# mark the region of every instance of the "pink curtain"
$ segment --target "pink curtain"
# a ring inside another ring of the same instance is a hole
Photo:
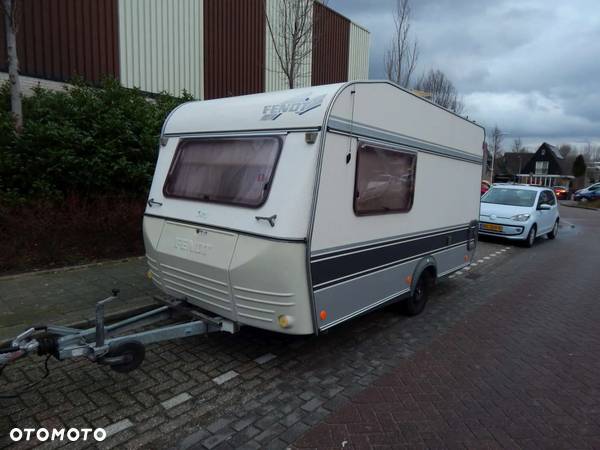
[[[259,206],[266,198],[281,146],[281,139],[274,137],[234,138],[184,141],[178,149],[175,163],[168,177],[165,192],[170,196],[209,201],[230,203],[251,206]]]
[[[362,214],[392,211],[405,211],[411,208],[414,179],[414,168],[415,158],[413,154],[379,148],[368,145],[359,146],[356,186],[355,211]]]

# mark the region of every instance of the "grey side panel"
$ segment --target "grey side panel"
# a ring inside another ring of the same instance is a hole
[[[436,261],[437,269],[437,276],[441,277],[459,269],[469,264],[473,256],[474,252],[467,249],[467,243],[463,245],[438,252],[433,255]],[[469,259],[464,259],[466,254]]]
[[[427,260],[433,260],[433,264],[436,268],[438,277],[444,276],[469,264],[474,252],[467,250],[467,243],[434,253],[431,255],[344,282],[313,292],[318,312],[326,311],[326,319],[318,318],[320,330],[324,330],[357,316],[398,297],[410,295],[412,286],[407,281],[414,282],[419,274],[419,270],[430,264]]]
[[[317,311],[326,311],[327,317],[324,321],[319,316],[319,329],[324,330],[360,314],[403,294],[410,292],[410,286],[406,282],[406,277],[412,275],[419,260],[415,260],[376,272],[372,274],[350,280],[319,291],[314,293]]]

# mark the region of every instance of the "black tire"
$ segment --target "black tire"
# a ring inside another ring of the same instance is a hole
[[[113,371],[121,373],[128,373],[138,368],[142,363],[145,357],[145,349],[144,345],[136,341],[126,341],[128,342],[123,342],[112,347],[106,357],[108,359],[120,357],[124,357],[126,361],[117,363],[111,363],[110,367]]]
[[[428,300],[430,291],[433,286],[434,282],[432,275],[428,271],[424,271],[420,276],[410,297],[402,302],[402,313],[408,316],[415,316],[420,314],[424,309]]]
[[[526,247],[530,248],[534,245],[536,236],[537,228],[538,227],[534,224],[531,228],[525,241],[524,244]]]
[[[559,222],[558,219],[555,223],[553,228],[547,235],[549,239],[554,239],[557,237],[558,233]]]

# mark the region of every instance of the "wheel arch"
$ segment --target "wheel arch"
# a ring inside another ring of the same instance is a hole
[[[437,277],[437,263],[435,259],[431,254],[421,259],[415,268],[412,278],[410,292],[411,296],[413,295],[416,286],[419,279],[424,272],[429,272],[434,281]]]
[[[536,231],[536,238],[537,236],[537,232],[539,229],[538,224],[537,226],[537,222],[534,222],[530,227],[528,233],[526,237],[527,238],[532,229],[535,227]]]

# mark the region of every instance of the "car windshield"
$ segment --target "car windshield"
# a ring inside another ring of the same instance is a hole
[[[527,207],[531,207],[534,204],[537,192],[532,190],[518,189],[513,189],[493,187],[482,197],[482,202],[487,203],[507,205]]]

